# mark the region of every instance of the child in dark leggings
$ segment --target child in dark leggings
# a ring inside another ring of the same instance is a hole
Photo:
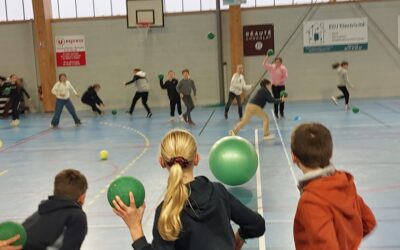
[[[336,105],[339,103],[336,101],[344,98],[345,100],[345,111],[347,111],[350,109],[349,106],[349,101],[350,95],[346,85],[348,85],[352,88],[355,86],[349,82],[347,71],[348,73],[348,69],[349,63],[345,61],[341,62],[343,63],[333,63],[332,67],[337,73],[339,77],[339,83],[337,87],[343,94],[336,97],[334,96],[331,97],[332,102]]]
[[[190,125],[196,125],[193,121],[191,115],[191,111],[195,108],[193,100],[191,96],[191,94],[192,90],[195,98],[196,96],[196,89],[194,81],[190,78],[190,74],[188,69],[184,69],[182,72],[183,79],[179,82],[176,88],[178,93],[180,94],[184,103],[186,107],[186,111],[183,115],[184,121]]]
[[[132,103],[130,108],[128,112],[131,116],[133,112],[136,104],[139,99],[142,99],[142,103],[147,112],[147,118],[149,118],[153,115],[147,103],[149,92],[149,85],[147,81],[146,74],[146,73],[139,68],[135,68],[133,71],[134,76],[132,80],[123,84],[128,85],[134,83],[135,83],[137,89],[135,94],[132,100]]]

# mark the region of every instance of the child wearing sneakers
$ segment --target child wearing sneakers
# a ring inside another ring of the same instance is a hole
[[[292,133],[291,140],[292,160],[300,169],[305,174],[299,181],[298,185],[301,195],[298,204],[294,222],[294,237],[297,250],[317,250],[321,249],[340,250],[357,250],[363,237],[367,235],[375,228],[376,224],[375,218],[371,210],[357,193],[352,174],[342,171],[336,170],[330,161],[332,155],[333,147],[332,138],[329,130],[321,124],[317,123],[300,124]]]
[[[354,85],[349,81],[348,76],[348,69],[349,63],[345,61],[344,61],[339,64],[340,63],[333,63],[332,68],[337,71],[336,72],[339,78],[339,82],[337,86],[337,87],[343,94],[336,97],[334,96],[331,97],[332,102],[336,105],[338,105],[338,101],[337,100],[345,98],[345,111],[349,111],[350,110],[349,103],[350,94],[347,88],[347,84],[350,88],[354,88]]]
[[[250,98],[249,102],[246,106],[244,115],[242,120],[238,122],[233,130],[229,131],[229,135],[234,135],[238,134],[241,129],[249,122],[253,116],[257,116],[263,120],[263,125],[264,139],[269,140],[274,139],[274,135],[270,134],[269,127],[269,119],[267,113],[263,109],[268,101],[270,103],[275,103],[284,102],[286,98],[282,97],[280,99],[276,99],[272,97],[271,92],[271,83],[268,79],[263,79],[260,83],[260,87],[254,95]]]
[[[226,120],[227,118],[228,120],[228,112],[233,100],[236,99],[238,107],[239,119],[242,119],[242,109],[241,94],[242,94],[244,90],[250,90],[252,86],[251,85],[247,85],[244,79],[243,72],[243,66],[244,65],[241,64],[237,65],[236,73],[232,75],[232,77],[229,90],[229,94],[228,101],[225,106],[224,116]]]
[[[175,121],[175,105],[177,108],[178,114],[181,121],[183,121],[181,106],[181,100],[179,94],[176,89],[177,84],[178,86],[178,81],[175,77],[175,72],[171,70],[168,73],[168,77],[167,81],[163,82],[163,75],[159,75],[160,85],[161,88],[167,90],[168,97],[170,102],[170,120],[168,121]]]
[[[142,103],[145,108],[147,112],[147,118],[149,118],[153,115],[147,103],[149,92],[149,85],[146,77],[146,73],[139,68],[135,68],[133,71],[134,76],[132,80],[123,84],[128,85],[133,83],[137,84],[136,85],[137,90],[132,100],[132,103],[129,111],[128,112],[131,116],[133,112],[136,104],[139,99],[142,99]]]
[[[85,176],[77,170],[71,169],[65,169],[56,175],[54,182],[54,191],[53,196],[49,196],[48,200],[42,201],[39,205],[38,211],[29,217],[23,224],[27,233],[27,241],[24,247],[27,250],[35,250],[50,249],[47,247],[54,247],[54,249],[67,250],[79,250],[87,233],[87,220],[86,215],[82,208],[88,186]]]
[[[191,91],[193,90],[194,97],[196,98],[196,87],[194,81],[190,78],[190,74],[188,69],[184,69],[182,72],[183,78],[178,84],[176,88],[177,92],[181,95],[183,101],[187,109],[185,113],[183,115],[184,121],[190,125],[195,125],[191,117],[191,111],[195,108],[193,100],[191,96]]]

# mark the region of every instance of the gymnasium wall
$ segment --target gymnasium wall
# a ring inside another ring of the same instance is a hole
[[[181,69],[189,68],[198,88],[198,104],[214,104],[219,102],[217,60],[217,39],[209,40],[205,37],[209,31],[216,32],[216,16],[212,12],[165,15],[165,27],[151,29],[146,37],[142,30],[126,29],[126,18],[85,19],[53,21],[53,35],[84,35],[86,40],[86,51],[87,65],[82,67],[66,67],[57,69],[57,73],[65,72],[78,91],[82,93],[90,83],[97,82],[102,84],[101,96],[109,108],[128,108],[134,92],[133,86],[124,87],[122,83],[131,79],[131,70],[135,67],[142,67],[147,73],[152,87],[148,103],[153,107],[169,105],[166,93],[159,88],[157,75],[162,72],[166,74],[169,69],[175,70],[179,78]],[[325,99],[335,93],[337,80],[330,66],[333,61],[349,60],[350,64],[349,77],[356,87],[351,93],[355,96],[360,97],[400,95],[400,56],[381,35],[373,24],[369,21],[369,46],[368,51],[303,54],[302,28],[297,32],[281,54],[289,72],[287,87],[292,100],[306,100]],[[0,73],[7,75],[14,72],[28,80],[28,90],[33,94],[35,107],[40,110],[36,92],[36,75],[32,28],[32,22],[21,22],[9,24],[0,24],[0,52],[1,56]],[[279,51],[310,6],[242,9],[242,25],[273,23],[275,31],[275,50]],[[364,2],[363,6],[390,38],[392,43],[397,44],[397,17],[400,13],[400,1],[389,1]],[[364,17],[354,3],[322,5],[314,8],[310,20],[360,17]],[[261,64],[263,56],[244,58],[246,81],[253,84],[258,80],[263,72]],[[228,12],[224,11],[222,15],[223,45],[224,59],[229,65],[225,67],[226,85],[229,84],[231,74],[230,69]],[[86,109],[78,100],[74,98],[77,109]],[[143,108],[139,102],[138,108]]]
[[[368,25],[368,50],[364,51],[303,54],[303,31],[301,27],[295,34],[281,54],[289,72],[287,87],[292,100],[303,100],[326,99],[335,94],[339,94],[336,88],[337,77],[330,66],[333,62],[345,60],[350,62],[349,78],[357,87],[350,91],[354,97],[387,96],[400,96],[400,90],[400,51],[393,48],[388,41],[384,39],[375,26],[369,20]],[[300,7],[282,8],[284,7],[262,9],[242,10],[242,25],[274,23],[275,50],[279,51],[300,22],[300,21],[311,6],[298,6]],[[363,7],[389,37],[392,43],[397,45],[397,17],[400,13],[400,1],[377,1],[361,3]],[[323,20],[328,19],[365,17],[355,3],[344,3],[340,4],[326,4],[315,7],[308,20]],[[263,73],[262,61],[264,56],[251,56],[244,59],[246,79],[250,83],[256,83]],[[228,43],[229,36],[228,21],[228,13],[224,13],[224,44]],[[225,60],[229,61],[229,48],[224,49]]]

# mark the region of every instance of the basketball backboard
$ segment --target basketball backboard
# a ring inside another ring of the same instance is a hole
[[[126,0],[127,8],[127,24],[128,28],[136,28],[141,27],[145,24],[150,24],[149,28],[156,27],[164,27],[163,0]]]

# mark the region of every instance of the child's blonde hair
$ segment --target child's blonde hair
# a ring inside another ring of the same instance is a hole
[[[197,148],[195,139],[189,132],[179,129],[174,129],[167,133],[162,140],[160,148],[162,158],[166,167],[169,167],[169,175],[166,193],[164,199],[158,223],[158,231],[163,239],[169,241],[177,240],[182,228],[182,224],[180,218],[180,214],[189,196],[188,190],[184,182],[183,175],[183,169],[192,167],[197,153]]]

